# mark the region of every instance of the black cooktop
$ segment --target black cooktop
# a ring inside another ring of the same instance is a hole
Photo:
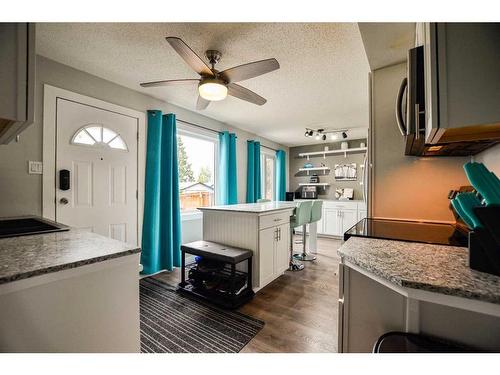
[[[364,218],[343,234],[345,240],[352,236],[395,240],[416,242],[445,245],[467,247],[468,243],[467,235],[457,230],[455,226],[451,224],[446,224],[410,221],[380,219]]]

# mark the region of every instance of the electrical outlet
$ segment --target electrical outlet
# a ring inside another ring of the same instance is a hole
[[[43,162],[37,161],[29,161],[28,166],[28,173],[31,174],[43,174]]]

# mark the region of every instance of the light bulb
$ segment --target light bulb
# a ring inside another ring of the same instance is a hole
[[[331,140],[337,140],[338,138],[338,134],[336,133],[332,133],[331,136]]]
[[[316,140],[320,140],[320,135],[321,134],[317,133],[315,138]]]
[[[219,101],[225,99],[228,91],[226,86],[217,80],[204,80],[199,86],[199,93],[201,97],[207,100],[212,101]]]

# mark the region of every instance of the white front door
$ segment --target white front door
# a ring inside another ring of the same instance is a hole
[[[57,98],[56,135],[56,221],[70,226],[83,229],[133,244],[137,244],[138,217],[137,190],[138,186],[137,169],[137,134],[138,130],[137,119],[123,114],[64,99]],[[69,186],[64,187],[61,183],[60,176],[61,170],[69,170]]]

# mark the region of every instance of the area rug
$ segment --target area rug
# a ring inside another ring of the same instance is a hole
[[[174,287],[150,277],[140,280],[140,315],[141,349],[142,353],[237,353],[263,328],[264,322],[238,312],[223,310],[213,306],[192,300],[176,292]]]

